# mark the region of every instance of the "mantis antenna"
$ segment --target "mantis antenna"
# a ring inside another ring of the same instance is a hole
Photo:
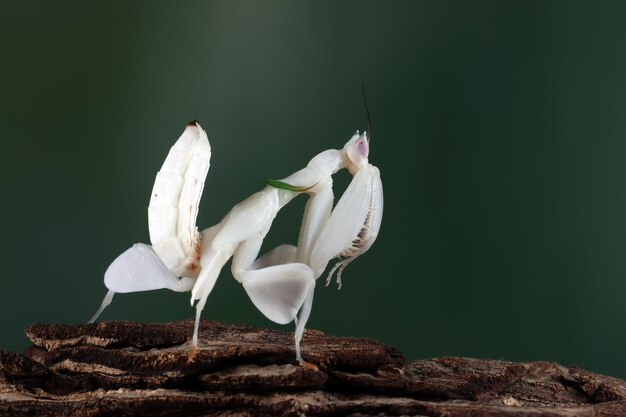
[[[362,94],[364,102],[367,118],[367,127],[368,135],[367,134],[368,143],[371,139],[372,134],[371,125],[371,118],[365,91],[365,84],[363,79],[362,82]]]

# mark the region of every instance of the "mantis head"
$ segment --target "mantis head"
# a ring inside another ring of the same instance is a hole
[[[346,160],[346,165],[351,174],[354,176],[359,169],[368,164],[369,142],[366,131],[361,136],[358,131],[357,131],[347,143],[345,144],[343,149]]]

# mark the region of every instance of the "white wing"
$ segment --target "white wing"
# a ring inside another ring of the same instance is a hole
[[[204,182],[210,166],[211,149],[206,133],[196,121],[188,124],[183,133],[171,149],[161,169],[157,174],[151,196],[148,212],[150,237],[154,250],[166,266],[175,276],[196,277],[199,270],[199,242],[200,236],[196,224],[199,203],[204,186]]]

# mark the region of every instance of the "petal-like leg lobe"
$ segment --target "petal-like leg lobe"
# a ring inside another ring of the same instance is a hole
[[[105,273],[104,282],[108,289],[117,293],[127,293],[153,290],[165,288],[177,291],[180,285],[179,280],[165,265],[154,251],[151,246],[138,243],[119,256],[113,261]]]
[[[297,263],[278,265],[256,270],[247,271],[241,274],[243,287],[253,303],[268,319],[280,324],[286,324],[294,320],[305,299],[309,289],[314,283],[312,270],[306,265]]]

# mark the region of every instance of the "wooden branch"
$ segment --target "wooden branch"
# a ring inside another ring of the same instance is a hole
[[[502,361],[447,357],[406,362],[398,350],[373,340],[330,336],[309,329],[302,343],[304,359],[316,366],[300,367],[294,361],[292,334],[244,325],[230,325],[204,321],[202,325],[200,349],[193,364],[187,361],[193,322],[156,324],[121,322],[75,325],[36,324],[26,331],[33,344],[25,355],[0,350],[0,416],[137,416],[328,415],[516,416],[626,416],[626,381],[548,362],[515,363]]]

